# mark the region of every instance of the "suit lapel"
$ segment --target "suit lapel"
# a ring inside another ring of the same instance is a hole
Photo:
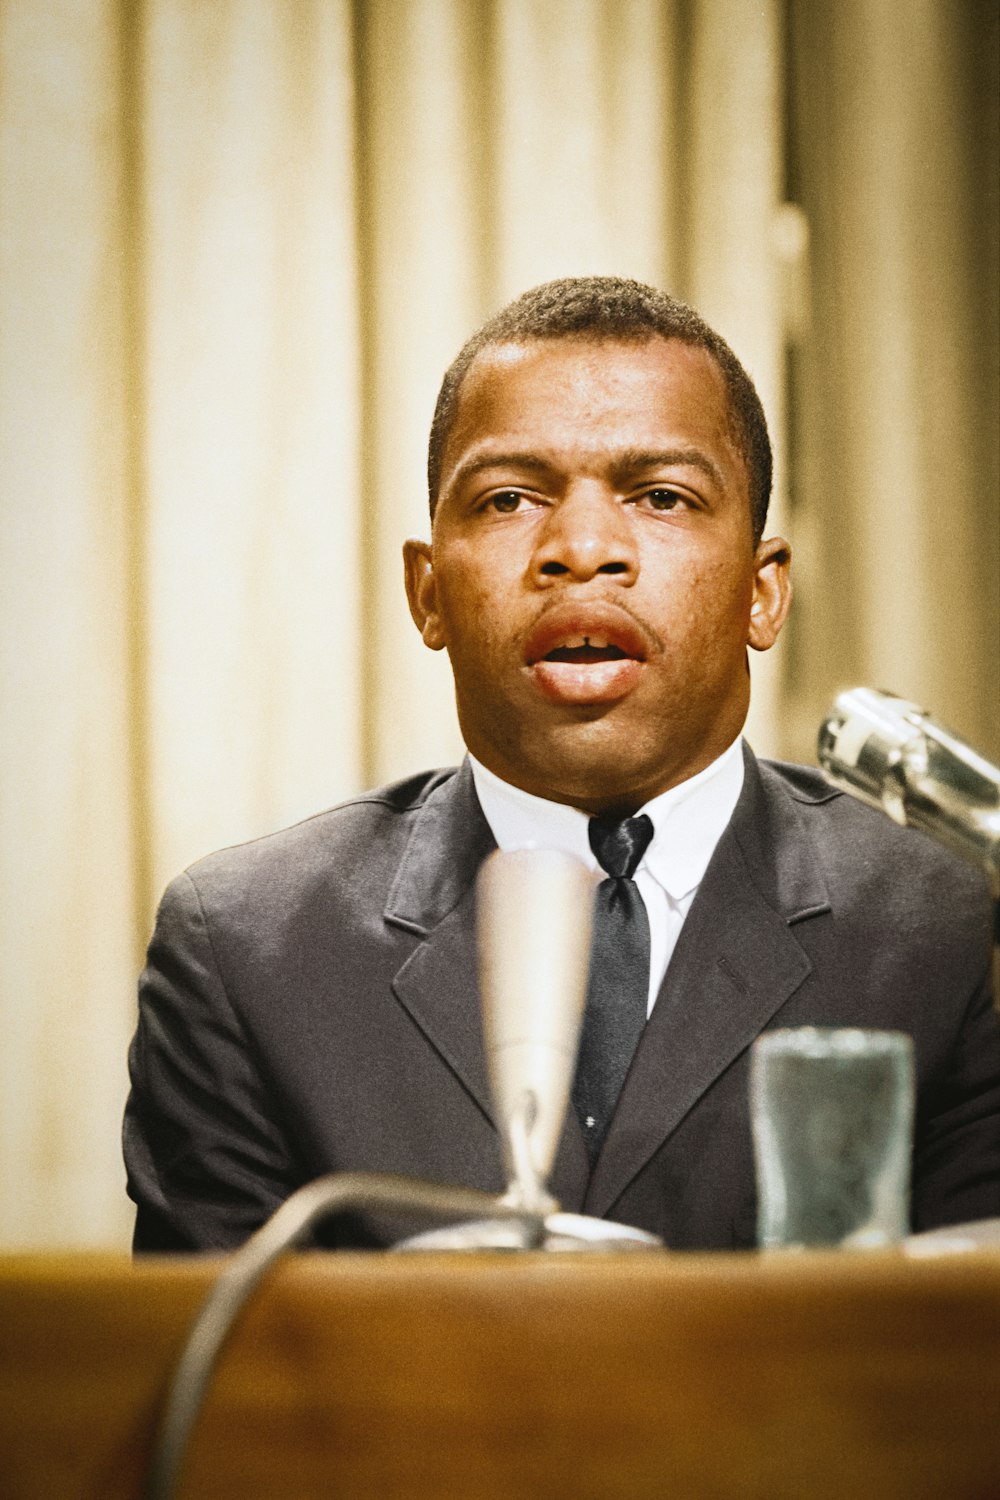
[[[395,974],[394,992],[433,1047],[489,1117],[491,1112],[481,1032],[475,941],[475,878],[480,865],[496,845],[476,798],[471,769],[466,761],[455,775],[434,788],[418,814],[386,905],[385,920],[418,935],[422,940]]]
[[[654,1010],[641,1040],[585,1200],[585,1211],[598,1217],[607,1214],[631,1181],[717,1078],[745,1050],[806,977],[812,967],[791,929],[796,922],[829,911],[820,864],[792,799],[779,781],[747,752],[744,787],[732,820],[716,849],[683,928]]]
[[[399,969],[393,983],[394,992],[438,1056],[476,1102],[488,1121],[495,1123],[482,1035],[475,930],[475,879],[482,861],[496,846],[476,796],[471,769],[466,761],[455,775],[433,789],[418,814],[387,903],[385,921],[415,934],[422,939]],[[586,1186],[588,1165],[582,1135],[574,1114],[569,1110],[549,1186],[566,1210],[580,1207]]]

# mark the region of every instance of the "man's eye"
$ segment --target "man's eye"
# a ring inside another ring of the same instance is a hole
[[[650,508],[659,511],[668,511],[672,510],[682,503],[683,497],[678,491],[664,488],[658,488],[646,492],[643,498],[649,503]]]
[[[493,509],[502,514],[511,514],[517,511],[521,504],[523,497],[519,492],[513,491],[499,492],[491,497],[489,503]]]

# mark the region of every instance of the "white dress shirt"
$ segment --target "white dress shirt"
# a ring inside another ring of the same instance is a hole
[[[690,906],[718,841],[732,815],[743,784],[744,770],[741,741],[737,739],[725,752],[701,772],[648,802],[639,811],[650,817],[655,832],[634,877],[646,908],[650,927],[650,970],[647,1017],[651,1012]],[[589,815],[576,808],[542,799],[506,783],[470,756],[477,795],[498,847],[504,852],[532,848],[554,849],[574,855],[595,872],[600,870],[588,840]]]

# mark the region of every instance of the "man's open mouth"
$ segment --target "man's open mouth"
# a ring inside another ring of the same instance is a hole
[[[536,686],[549,701],[569,706],[609,705],[628,695],[638,683],[647,656],[647,644],[639,627],[620,609],[601,607],[559,607],[544,615],[528,639],[525,654],[526,665]]]
[[[598,638],[583,637],[579,643],[575,641],[554,648],[546,653],[543,659],[552,662],[589,663],[628,659],[628,654],[617,645]]]

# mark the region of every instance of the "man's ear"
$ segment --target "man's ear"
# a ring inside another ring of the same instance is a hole
[[[431,544],[415,539],[409,539],[404,544],[403,551],[406,591],[411,614],[426,646],[433,650],[441,650],[445,645],[445,638],[438,610],[436,582],[433,570]]]
[[[791,602],[792,590],[790,575],[791,549],[785,538],[775,537],[761,542],[756,549],[754,560],[754,590],[750,616],[748,643],[754,650],[763,651],[773,646],[787,617]]]

